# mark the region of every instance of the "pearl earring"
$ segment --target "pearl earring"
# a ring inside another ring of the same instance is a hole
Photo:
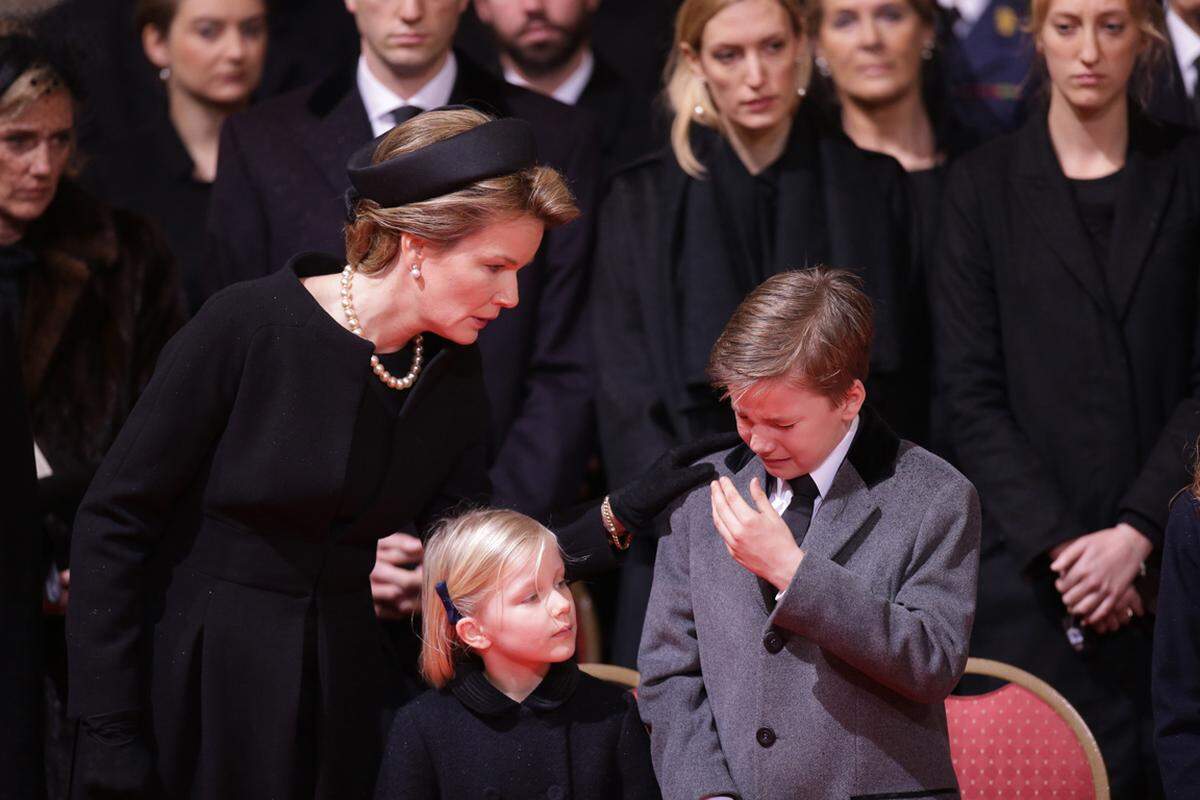
[[[420,279],[422,275],[421,267],[419,262],[415,262],[410,269],[411,276],[415,279]]]
[[[818,71],[822,76],[827,77],[831,74],[827,60],[822,56],[817,56],[814,61]]]
[[[693,109],[695,117],[699,118],[703,118],[705,114],[704,107],[698,102]]]
[[[158,75],[161,81],[165,82],[169,79],[171,75],[171,71],[169,67],[162,67],[159,72]]]
[[[928,61],[932,59],[934,54],[934,46],[932,42],[926,42],[921,51],[921,59]]]
[[[807,92],[806,88],[802,87],[798,87],[797,94],[800,98],[804,98],[806,96]]]

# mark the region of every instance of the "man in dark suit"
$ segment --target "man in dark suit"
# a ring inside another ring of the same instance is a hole
[[[314,250],[342,254],[346,161],[355,150],[393,126],[393,112],[404,106],[430,107],[463,102],[502,116],[516,116],[533,123],[540,160],[564,172],[586,218],[547,235],[535,260],[519,277],[520,306],[494,323],[480,338],[492,423],[490,455],[495,503],[540,516],[571,501],[583,474],[591,429],[591,387],[586,340],[580,335],[591,245],[590,209],[594,208],[598,163],[591,123],[569,107],[521,88],[510,86],[452,52],[451,41],[466,0],[345,0],[360,32],[361,52],[357,65],[314,87],[283,95],[231,118],[224,126],[208,224],[212,273],[209,290],[278,270],[295,252]],[[412,611],[417,583],[397,569],[389,574],[409,603],[399,608]],[[417,556],[417,550],[381,560],[393,563]]]
[[[1189,127],[1200,126],[1200,70],[1200,0],[1169,0],[1166,4],[1166,25],[1168,36],[1167,58],[1161,60],[1153,74],[1151,91],[1147,104],[1147,111],[1158,119]]]
[[[605,175],[656,148],[652,122],[653,94],[636,88],[634,83],[619,73],[591,46],[590,33],[600,0],[475,0],[474,8],[481,22],[489,28],[495,41],[499,65],[507,83],[526,87],[564,103],[586,109],[597,117],[603,166]]]

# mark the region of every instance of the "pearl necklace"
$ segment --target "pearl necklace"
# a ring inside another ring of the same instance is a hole
[[[413,340],[413,359],[411,368],[405,376],[397,378],[386,369],[377,355],[373,354],[370,359],[372,370],[381,382],[393,389],[404,390],[411,388],[422,369],[423,339],[419,333]],[[354,308],[351,290],[353,277],[357,269],[348,265],[343,269],[340,279],[341,304],[351,331],[358,336],[365,338]]]

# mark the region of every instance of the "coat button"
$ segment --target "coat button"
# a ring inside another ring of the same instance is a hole
[[[756,739],[759,745],[765,748],[771,747],[776,741],[777,737],[774,731],[768,727],[763,727],[758,730],[756,734]]]
[[[783,649],[784,645],[783,637],[775,630],[771,630],[763,637],[763,644],[766,650],[771,654],[777,654]]]

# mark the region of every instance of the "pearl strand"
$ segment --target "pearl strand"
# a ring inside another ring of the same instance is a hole
[[[423,347],[423,337],[418,334],[413,340],[413,359],[411,368],[405,376],[397,378],[386,369],[377,355],[373,354],[370,359],[372,370],[381,382],[393,389],[400,390],[409,389],[415,382],[422,368]],[[346,316],[348,326],[353,333],[364,338],[363,331],[353,305],[353,298],[351,290],[353,277],[356,270],[348,264],[343,270],[340,279],[341,305]]]

